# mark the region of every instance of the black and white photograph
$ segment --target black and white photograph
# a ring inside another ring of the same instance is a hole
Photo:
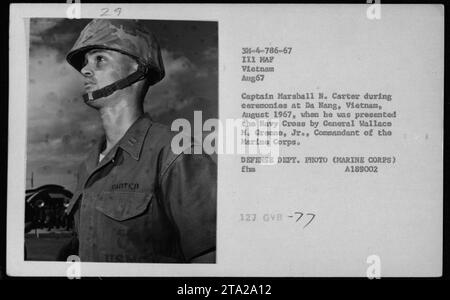
[[[271,284],[255,285],[245,279],[314,278],[439,278],[444,274],[446,252],[444,190],[444,109],[445,7],[440,4],[334,3],[300,4],[86,3],[71,1],[52,4],[14,4],[10,6],[7,173],[5,270],[10,277],[82,279],[87,278],[175,278],[180,281],[168,294],[201,296],[276,293]],[[187,279],[205,278],[196,286]],[[228,286],[225,278],[238,278]]]
[[[171,144],[176,133],[171,130],[173,120],[181,118],[193,121],[194,111],[201,111],[204,118],[217,118],[218,109],[217,54],[218,47],[217,22],[135,20],[129,19],[86,19],[74,20],[50,18],[34,18],[30,20],[29,79],[29,97],[27,101],[27,176],[25,232],[25,259],[33,261],[65,261],[74,254],[83,262],[190,263],[215,263],[216,247],[216,216],[217,158],[204,154],[187,154],[174,151]],[[191,143],[183,147],[193,147],[195,140]]]

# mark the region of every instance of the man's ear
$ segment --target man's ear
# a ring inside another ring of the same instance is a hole
[[[127,69],[129,70],[128,73],[130,74],[136,71],[137,71],[138,67],[138,63],[135,59],[130,56],[123,54],[122,55],[124,56],[121,56],[122,60],[122,65],[124,65],[128,67]]]
[[[137,62],[137,60],[136,62],[133,58],[133,71],[137,71],[138,70],[138,66],[139,66]]]
[[[132,72],[134,72],[138,70],[138,64],[136,60],[131,58],[131,64],[132,64],[131,68]]]

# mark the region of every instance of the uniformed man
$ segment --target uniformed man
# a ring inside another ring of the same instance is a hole
[[[67,61],[83,75],[86,94],[82,95],[86,104],[98,111],[103,125],[104,137],[80,166],[77,186],[66,212],[74,217],[77,241],[71,243],[78,246],[78,254],[82,262],[138,262],[161,263],[215,262],[216,230],[216,165],[208,155],[178,153],[171,150],[171,140],[176,133],[171,132],[170,128],[154,122],[143,110],[143,102],[148,88],[163,79],[165,73],[159,45],[154,36],[138,21],[101,19],[91,21],[84,29],[67,56]]]

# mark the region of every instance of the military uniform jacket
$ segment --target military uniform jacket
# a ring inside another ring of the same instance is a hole
[[[172,138],[175,134],[167,127],[152,121],[148,115],[144,115],[131,126],[123,137],[103,159],[98,163],[102,141],[96,146],[79,168],[77,187],[66,211],[74,216],[75,229],[79,242],[79,254],[81,262],[142,262],[179,263],[188,262],[193,258],[215,250],[216,240],[216,196],[217,170],[215,162],[206,154],[175,154],[171,149]]]

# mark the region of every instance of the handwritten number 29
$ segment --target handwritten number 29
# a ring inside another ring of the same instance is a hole
[[[120,8],[116,8],[110,12],[110,9],[108,8],[103,8],[101,9],[102,13],[101,12],[100,16],[114,16],[112,15],[119,16],[121,13],[121,8],[119,7]]]

